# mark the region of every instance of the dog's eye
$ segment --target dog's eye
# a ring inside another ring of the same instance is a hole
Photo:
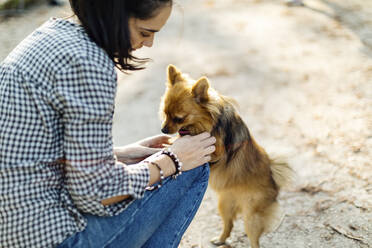
[[[174,117],[173,120],[175,123],[181,123],[186,119],[184,118]]]

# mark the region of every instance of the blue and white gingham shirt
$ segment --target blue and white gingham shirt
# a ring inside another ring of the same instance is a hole
[[[82,213],[106,216],[112,216],[124,210],[133,199],[142,197],[149,180],[149,173],[147,165],[141,164],[127,166],[117,161],[113,153],[112,132],[112,120],[117,82],[117,77],[114,65],[104,51],[91,41],[81,26],[63,19],[51,19],[22,41],[0,65],[0,248],[35,247],[54,247],[69,236],[84,229],[86,222]],[[100,204],[100,200],[117,195],[132,195],[131,199],[106,207]]]

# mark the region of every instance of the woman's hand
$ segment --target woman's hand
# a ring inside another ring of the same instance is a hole
[[[166,135],[158,135],[156,136],[149,137],[132,144],[121,147],[114,148],[114,152],[117,157],[119,161],[124,163],[129,164],[137,163],[157,152],[158,152],[163,148],[170,144],[170,136]]]
[[[171,136],[161,134],[159,135],[158,135],[146,138],[137,142],[136,143],[142,146],[152,148],[164,148],[169,145],[170,145],[170,142]]]
[[[174,141],[174,142],[170,147],[172,151],[176,154],[179,159],[183,164],[182,170],[185,171],[190,170],[196,167],[204,164],[210,161],[211,155],[215,150],[215,146],[216,138],[205,132],[198,135],[192,136],[187,135],[181,137]]]

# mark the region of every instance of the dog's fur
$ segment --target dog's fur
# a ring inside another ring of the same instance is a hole
[[[263,148],[258,145],[251,135],[246,125],[236,111],[232,100],[219,94],[211,88],[207,78],[203,77],[196,81],[192,80],[184,75],[174,66],[170,64],[168,71],[167,89],[162,99],[160,112],[163,118],[162,131],[169,134],[179,132],[185,134],[195,135],[205,131],[210,132],[216,139],[216,150],[212,155],[212,159],[210,163],[211,174],[210,179],[210,186],[218,193],[218,209],[224,223],[224,228],[222,234],[212,242],[217,245],[223,245],[229,236],[233,226],[233,222],[239,212],[243,215],[245,225],[245,230],[253,248],[258,248],[261,234],[270,230],[279,220],[279,206],[276,199],[280,189],[290,181],[292,171],[286,162],[278,162],[270,159]]]

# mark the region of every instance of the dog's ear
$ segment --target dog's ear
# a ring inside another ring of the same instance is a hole
[[[172,86],[179,81],[182,80],[182,75],[181,73],[174,65],[170,64],[167,69],[168,80],[167,84],[168,86]]]
[[[194,97],[198,103],[202,103],[208,101],[209,97],[208,96],[208,90],[210,86],[208,79],[206,77],[202,77],[193,85],[192,89],[192,93]]]

